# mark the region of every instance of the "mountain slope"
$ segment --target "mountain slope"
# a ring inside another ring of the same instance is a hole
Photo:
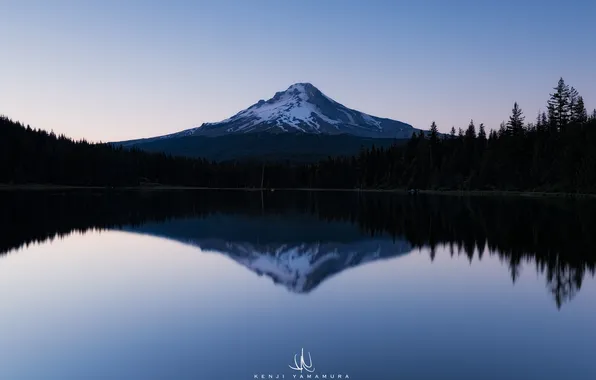
[[[275,134],[264,132],[260,133],[234,134],[215,137],[193,136],[152,140],[147,142],[131,145],[149,152],[163,152],[177,156],[183,156],[199,158],[205,158],[219,162],[223,161],[252,159],[262,161],[272,161],[289,160],[293,162],[314,162],[323,160],[329,157],[357,155],[362,148],[381,147],[387,147],[397,144],[404,144],[407,140],[365,138],[348,135],[331,135],[299,133],[289,133]]]
[[[119,142],[120,145],[127,146],[147,143],[158,140],[194,136],[206,136],[210,137],[261,132],[276,133],[301,133],[334,135],[345,134],[362,137],[377,138],[405,139],[411,137],[412,133],[416,131],[411,125],[398,121],[369,115],[346,107],[328,97],[311,84],[307,83],[298,83],[291,86],[285,91],[276,93],[269,101],[261,100],[248,108],[225,120],[214,123],[205,123],[200,126],[167,135],[150,138],[125,141]]]
[[[261,100],[248,108],[225,120],[214,123],[205,123],[201,126],[162,136],[114,143],[125,147],[134,147],[148,151],[195,157],[203,157],[211,160],[222,161],[240,159],[315,161],[331,156],[347,156],[356,155],[362,147],[369,148],[373,145],[380,147],[386,147],[407,139],[418,130],[403,122],[372,116],[346,107],[328,97],[310,83],[298,83],[291,86],[286,90],[277,93],[269,100]]]
[[[335,135],[340,134],[347,134],[364,137],[385,138],[409,138],[414,130],[410,125],[398,121],[376,117],[348,108],[326,96],[310,83],[298,83],[291,86],[285,91],[276,93],[274,97],[266,101],[262,100],[230,118],[217,123],[205,123],[200,127],[182,132],[193,135],[216,136],[232,133],[269,132],[273,133],[294,132]]]

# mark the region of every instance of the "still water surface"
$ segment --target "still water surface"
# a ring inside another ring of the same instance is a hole
[[[303,376],[363,379],[596,379],[596,327],[594,318],[596,309],[595,256],[596,205],[587,201],[539,200],[512,198],[471,198],[332,193],[232,193],[192,192],[116,193],[80,192],[38,193],[0,193],[2,231],[0,245],[0,379],[247,379],[275,377],[300,378],[293,357],[304,349],[305,361],[314,372],[302,371]]]

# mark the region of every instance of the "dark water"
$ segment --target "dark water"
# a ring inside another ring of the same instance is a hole
[[[180,192],[46,192],[0,193],[0,379],[208,379],[301,378],[387,379],[596,379],[596,281],[596,202],[574,200],[436,196],[412,196],[381,194],[285,192]]]

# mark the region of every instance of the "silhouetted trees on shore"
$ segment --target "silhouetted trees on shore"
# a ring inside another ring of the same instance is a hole
[[[92,144],[85,141],[76,141],[14,122],[6,117],[0,117],[0,183],[17,184],[33,183],[90,186],[137,186],[144,183],[206,187],[255,188],[263,186],[270,188],[305,188],[378,189],[415,188],[419,189],[498,190],[572,192],[596,192],[596,110],[588,116],[583,99],[576,90],[560,79],[547,103],[547,112],[539,113],[535,122],[527,123],[520,104],[515,103],[508,121],[489,133],[483,123],[478,126],[471,120],[466,130],[452,128],[449,135],[439,134],[437,126],[433,121],[428,134],[414,134],[407,143],[385,148],[364,149],[355,157],[334,157],[312,164],[301,164],[289,162],[263,163],[258,161],[218,162],[131,150],[106,144]]]
[[[507,123],[502,123],[498,131],[494,130],[487,135],[484,125],[480,124],[478,133],[472,120],[467,129],[456,134],[454,128],[449,136],[442,138],[437,137],[436,126],[430,126],[436,131],[428,138],[421,134],[413,136],[403,152],[397,149],[364,152],[358,161],[364,162],[363,167],[374,172],[363,178],[362,187],[380,186],[385,187],[410,187],[431,189],[530,190],[576,192],[596,192],[596,111],[589,119],[582,98],[573,87],[568,87],[561,78],[547,104],[548,114],[540,113],[534,123],[526,123],[521,106],[516,102]]]

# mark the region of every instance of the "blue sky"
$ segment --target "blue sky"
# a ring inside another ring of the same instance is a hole
[[[313,0],[289,1],[85,1],[47,1],[7,0],[0,2],[0,113],[37,127],[98,142],[152,136],[178,131],[200,123],[224,119],[260,100],[266,98],[296,82],[309,82],[342,104],[377,116],[393,118],[426,129],[434,119],[445,133],[453,126],[465,128],[471,119],[495,129],[509,114],[514,101],[518,101],[531,122],[561,76],[582,94],[589,109],[596,107],[596,49],[592,46],[596,33],[596,2],[592,1],[356,1]]]

